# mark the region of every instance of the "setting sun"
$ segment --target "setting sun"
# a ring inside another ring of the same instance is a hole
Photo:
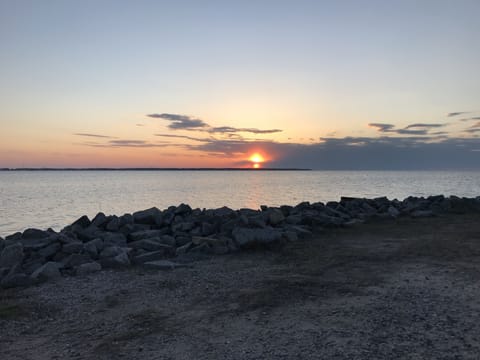
[[[250,156],[249,161],[251,161],[253,164],[253,168],[257,169],[260,167],[260,163],[264,162],[265,160],[263,156],[258,153],[254,153],[254,154]]]

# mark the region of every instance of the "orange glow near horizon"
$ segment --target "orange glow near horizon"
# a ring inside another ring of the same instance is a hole
[[[255,153],[249,157],[249,161],[252,162],[252,167],[256,169],[260,168],[262,162],[263,163],[265,161],[264,157],[260,154],[259,153]]]

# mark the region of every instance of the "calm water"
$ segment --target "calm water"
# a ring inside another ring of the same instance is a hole
[[[0,173],[0,237],[30,227],[60,229],[85,214],[92,218],[98,212],[120,215],[155,206],[161,209],[182,203],[201,208],[214,208],[226,205],[233,208],[257,208],[263,204],[274,206],[285,204],[294,205],[302,201],[321,201],[338,200],[340,196],[376,197],[381,196],[402,199],[408,196],[426,196],[438,194],[474,197],[480,195],[480,172],[470,172],[358,171],[282,171],[278,172],[256,171],[12,171]]]

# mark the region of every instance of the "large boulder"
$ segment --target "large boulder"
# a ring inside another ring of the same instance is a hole
[[[274,226],[275,226],[281,223],[285,220],[285,217],[283,213],[280,209],[274,208],[269,208],[268,211],[268,219],[270,224]]]
[[[72,228],[77,226],[82,228],[86,228],[91,225],[91,222],[87,215],[83,215],[73,223],[71,225]]]
[[[129,243],[129,247],[130,247],[134,249],[142,249],[148,251],[152,251],[163,250],[167,248],[170,249],[171,247],[172,246],[161,243],[160,238],[152,238],[150,239],[144,239]]]
[[[154,207],[151,208],[133,213],[133,218],[134,222],[139,224],[156,225],[162,225],[163,221],[162,213],[158,208]]]
[[[50,233],[49,233],[45,231],[33,228],[28,228],[30,229],[27,229],[23,232],[22,237],[24,239],[38,239],[45,238],[50,236]]]
[[[127,239],[125,235],[121,233],[114,233],[106,232],[99,236],[103,239],[104,245],[105,247],[110,246],[115,246],[126,247],[127,245]]]
[[[0,268],[11,268],[18,264],[21,264],[24,258],[24,249],[22,243],[17,243],[5,247],[2,251],[0,255]]]
[[[63,264],[55,262],[47,262],[32,273],[31,278],[35,280],[42,281],[44,281],[59,278],[61,277],[61,273],[60,273],[59,269],[63,267]]]
[[[147,230],[137,231],[129,234],[129,237],[130,241],[137,241],[145,239],[153,238],[157,238],[162,236],[166,234],[169,230],[166,228],[159,230]]]
[[[146,262],[159,260],[163,259],[167,256],[171,255],[173,251],[173,248],[168,248],[170,249],[165,249],[144,253],[133,257],[132,262],[135,264],[142,264]]]

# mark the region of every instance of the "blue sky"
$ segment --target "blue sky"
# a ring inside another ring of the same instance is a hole
[[[0,166],[234,166],[247,163],[252,152],[262,152],[268,163],[278,166],[302,166],[321,168],[327,166],[320,150],[330,146],[335,138],[337,154],[342,154],[341,166],[348,168],[364,163],[366,167],[385,168],[383,158],[372,145],[381,137],[392,152],[390,166],[404,167],[416,158],[414,150],[442,146],[442,154],[427,161],[446,168],[459,167],[458,157],[469,159],[461,168],[480,167],[475,155],[480,147],[477,131],[480,113],[479,23],[480,1],[232,1],[14,1],[0,0]],[[152,114],[178,115],[203,121],[210,128],[172,128],[169,117],[148,117]],[[278,132],[246,132],[241,129],[282,130]],[[211,132],[220,127],[235,128],[234,132]],[[365,158],[358,158],[358,148],[365,150]],[[426,159],[414,167],[427,166]],[[346,150],[338,151],[339,140]],[[398,138],[405,138],[400,147]]]

